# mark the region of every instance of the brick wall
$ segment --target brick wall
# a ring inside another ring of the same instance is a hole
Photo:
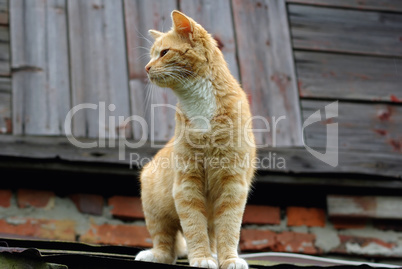
[[[89,243],[133,246],[146,248],[151,247],[151,240],[145,226],[144,218],[139,197],[129,196],[114,196],[106,198],[100,195],[77,193],[61,197],[50,191],[20,189],[15,192],[8,190],[0,190],[0,236],[11,237],[38,238],[57,240],[76,241]],[[398,262],[402,262],[402,222],[397,220],[376,220],[365,218],[329,218],[326,209],[288,206],[284,207],[248,204],[246,208],[241,235],[240,248],[242,252],[255,252],[266,251],[289,252],[317,255],[341,255],[380,259],[385,258],[391,258]]]

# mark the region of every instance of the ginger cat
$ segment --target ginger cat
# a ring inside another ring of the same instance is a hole
[[[145,68],[151,82],[161,87],[171,88],[178,98],[175,133],[170,142],[155,155],[154,159],[143,168],[140,179],[142,203],[148,229],[153,241],[153,249],[141,251],[135,260],[165,263],[175,263],[177,256],[185,254],[184,249],[187,245],[190,266],[209,268],[230,268],[248,268],[246,261],[238,257],[237,251],[243,214],[255,170],[254,162],[256,153],[254,138],[251,127],[251,115],[247,97],[235,78],[231,75],[223,56],[212,36],[200,25],[179,11],[172,11],[173,28],[167,33],[150,30],[150,34],[155,40],[150,52],[151,59]]]

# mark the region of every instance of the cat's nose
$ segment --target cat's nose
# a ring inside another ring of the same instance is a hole
[[[145,68],[145,69],[148,74],[151,68],[151,66],[150,65],[146,65]]]

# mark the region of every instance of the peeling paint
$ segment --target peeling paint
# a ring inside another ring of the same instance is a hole
[[[402,145],[401,141],[398,141],[394,139],[389,139],[388,142],[393,148],[393,150],[397,152],[401,152],[402,150]]]
[[[394,102],[401,103],[402,101],[402,99],[400,99],[394,95],[391,95],[390,98],[391,101]]]
[[[384,136],[388,134],[387,130],[379,129],[373,129],[373,131],[382,136]]]
[[[274,73],[270,78],[277,86],[281,92],[286,92],[287,89],[289,85],[290,79],[286,74]]]
[[[250,243],[252,243],[252,245],[258,245],[256,246],[261,245],[265,245],[269,243],[269,240],[267,239],[264,239],[260,240],[254,240]]]
[[[390,108],[388,107],[385,109],[380,109],[377,113],[377,117],[382,121],[386,121],[390,120],[391,116],[392,116],[392,112]]]
[[[317,227],[313,227],[312,230],[313,234],[315,234],[316,238],[315,242],[315,246],[321,249],[325,252],[328,252],[333,249],[340,245],[340,240],[338,236],[338,234],[334,229],[329,227],[331,226],[327,222],[326,228]]]

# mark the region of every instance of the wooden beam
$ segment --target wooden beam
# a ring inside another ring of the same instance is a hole
[[[386,219],[397,219],[402,220],[402,197],[382,196],[355,196],[333,195],[327,195],[328,213],[329,217],[354,217],[363,218]]]
[[[121,140],[121,148],[116,140],[114,148],[107,145],[104,147],[84,148],[73,145],[66,137],[18,136],[0,135],[0,156],[41,159],[58,159],[66,161],[89,163],[121,164],[129,168],[137,168],[146,164],[164,144],[160,144],[159,147],[152,147],[148,144],[138,148],[129,147],[136,141],[130,140]],[[402,177],[402,155],[396,154],[367,151],[339,151],[339,165],[336,167],[332,167],[311,155],[304,147],[289,147],[285,148],[277,147],[275,148],[269,148],[259,149],[257,163],[259,171],[275,172],[284,174],[323,173],[348,174],[357,174],[373,176],[382,176],[397,179]],[[87,139],[79,138],[80,143],[99,143],[98,139]],[[244,160],[240,155],[238,161],[241,166]]]

